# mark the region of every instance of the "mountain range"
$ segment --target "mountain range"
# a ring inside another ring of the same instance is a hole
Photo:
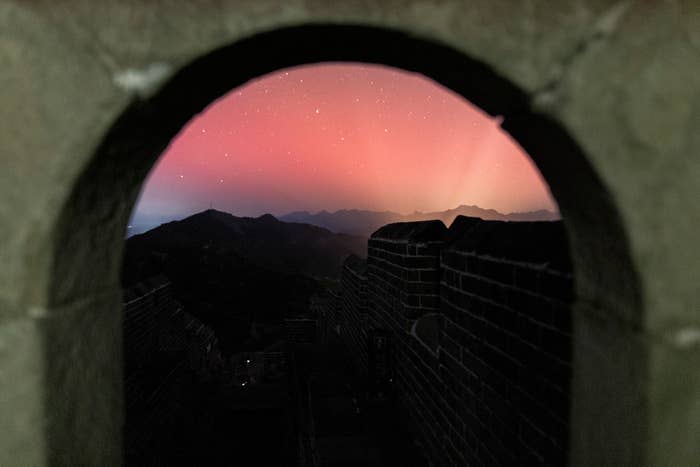
[[[368,237],[381,226],[391,223],[439,219],[448,227],[457,216],[477,217],[486,220],[519,221],[551,221],[560,219],[559,214],[548,210],[542,210],[504,214],[492,209],[484,209],[477,206],[462,205],[454,209],[432,212],[416,212],[405,215],[390,211],[348,210],[339,210],[332,213],[324,210],[314,214],[304,211],[296,211],[279,217],[280,221],[289,222],[304,223],[325,228],[333,232]]]
[[[173,284],[173,293],[189,312],[214,328],[225,350],[232,351],[241,343],[251,339],[250,328],[256,323],[269,327],[280,326],[285,315],[307,310],[309,297],[319,289],[325,278],[338,278],[344,259],[351,254],[366,256],[367,238],[334,233],[317,226],[281,222],[269,214],[254,218],[238,217],[220,211],[208,210],[178,221],[169,222],[147,232],[127,238],[122,273],[122,282],[126,288],[158,274],[166,275]]]
[[[358,236],[332,232],[319,226],[290,222],[283,222],[268,213],[257,218],[239,217],[220,211],[210,209],[177,221],[169,222],[147,232],[130,237],[127,241],[125,267],[133,266],[128,262],[133,258],[142,257],[146,250],[172,251],[196,248],[203,254],[214,252],[237,256],[241,261],[253,263],[258,266],[285,273],[299,273],[312,277],[337,277],[344,259],[351,254],[366,256],[366,239]]]

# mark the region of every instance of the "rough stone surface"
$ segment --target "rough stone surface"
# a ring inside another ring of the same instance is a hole
[[[277,67],[334,58],[373,61],[418,70],[459,92],[490,113],[504,115],[504,126],[531,155],[549,184],[566,221],[576,280],[577,314],[581,329],[575,329],[572,464],[588,465],[606,461],[617,464],[692,465],[700,456],[700,381],[695,377],[700,350],[697,344],[678,348],[670,337],[700,326],[700,248],[696,248],[700,216],[700,131],[700,7],[695,0],[661,2],[589,0],[511,2],[439,0],[346,1],[292,0],[108,2],[72,1],[54,2],[13,0],[0,3],[0,296],[0,336],[26,333],[27,354],[3,354],[1,385],[26,388],[26,404],[4,404],[0,419],[7,427],[0,451],[13,452],[20,465],[38,465],[55,455],[42,425],[25,423],[38,417],[59,420],[68,413],[37,401],[35,395],[52,391],[45,383],[51,368],[67,368],[65,351],[39,352],[69,339],[58,332],[80,335],[93,325],[70,314],[73,325],[51,334],[35,332],[35,316],[113,294],[117,287],[123,230],[141,182],[165,145],[191,116],[228,89]],[[257,52],[235,62],[239,48],[183,71],[183,67],[215,50],[260,33],[298,24],[355,24],[397,30],[408,34],[368,42],[366,29],[313,40],[294,35],[259,42]],[[79,345],[71,352],[77,367],[93,367],[99,354]],[[65,377],[65,404],[80,406],[76,378]],[[118,381],[95,376],[93,392],[110,391]],[[630,367],[638,384],[633,388],[613,382]],[[450,53],[418,48],[419,38],[449,47]],[[596,411],[626,397],[631,410]],[[171,101],[179,88],[192,90],[190,100]],[[137,87],[124,86],[124,75],[135,71]],[[635,429],[644,431],[641,444],[628,441]],[[106,422],[90,431],[108,433],[114,428]],[[106,402],[99,413],[119,406]],[[103,419],[119,420],[118,411]],[[600,426],[611,427],[604,438]],[[107,313],[95,308],[85,313]]]
[[[0,327],[0,414],[0,432],[4,433],[0,446],[0,465],[15,465],[16,459],[21,459],[24,465],[46,465],[46,441],[43,430],[45,413],[43,400],[45,383],[43,368],[43,342],[35,319],[27,318],[4,322]]]
[[[120,465],[122,458],[123,397],[122,344],[122,315],[121,294],[117,294],[86,300],[52,311],[40,324],[43,335],[45,358],[44,378],[45,430],[49,465],[74,466]]]

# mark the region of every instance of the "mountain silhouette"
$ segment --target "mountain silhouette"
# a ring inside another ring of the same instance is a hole
[[[332,213],[324,210],[314,214],[304,211],[298,211],[280,216],[280,220],[287,222],[299,222],[319,226],[335,232],[368,237],[375,231],[384,225],[391,223],[430,220],[437,219],[449,226],[457,216],[475,217],[487,220],[518,221],[546,221],[559,220],[560,216],[556,213],[546,210],[542,210],[504,214],[492,209],[486,209],[476,206],[462,205],[454,209],[424,213],[420,212],[404,215],[389,211],[375,211],[351,209],[338,210]]]
[[[122,272],[122,283],[127,287],[159,274],[167,276],[173,282],[173,293],[189,312],[214,328],[222,344],[232,351],[233,347],[249,339],[251,326],[255,323],[273,326],[280,324],[286,314],[306,310],[310,296],[319,289],[319,280],[338,277],[344,259],[351,254],[366,256],[366,239],[344,234],[337,234],[320,227],[296,223],[285,223],[268,214],[256,218],[236,217],[230,214],[214,210],[208,210],[179,221],[169,222],[147,232],[127,239]]]
[[[237,217],[227,213],[211,209],[193,215],[182,220],[166,223],[143,234],[132,236],[127,241],[126,263],[134,256],[143,256],[144,250],[174,250],[196,248],[210,252],[214,251],[238,257],[237,261],[250,263],[279,272],[298,273],[313,277],[338,277],[344,259],[351,254],[366,256],[366,239],[351,235],[334,233],[322,227],[300,223],[282,222],[269,213],[256,218]]]

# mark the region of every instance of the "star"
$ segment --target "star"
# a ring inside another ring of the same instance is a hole
[[[447,138],[450,144],[438,147],[432,157],[444,161],[447,168],[460,168],[464,150],[471,152],[479,135],[497,124],[490,120],[484,123],[473,118],[461,121],[462,113],[451,110],[455,100],[439,88],[430,89],[431,84],[415,82],[416,76],[410,75],[407,83],[398,77],[384,76],[372,67],[359,68],[345,75],[340,67],[331,74],[314,75],[311,70],[280,70],[276,76],[281,79],[258,80],[232,92],[229,104],[222,100],[224,113],[212,112],[212,117],[199,119],[188,133],[193,142],[206,146],[201,151],[186,141],[172,152],[170,165],[159,181],[171,187],[174,200],[190,187],[209,184],[214,192],[225,192],[231,196],[248,195],[248,190],[257,189],[254,185],[236,183],[249,177],[253,180],[269,176],[275,181],[281,180],[293,187],[301,186],[300,196],[322,197],[330,185],[320,177],[337,177],[351,186],[346,171],[356,177],[374,178],[375,174],[389,175],[394,162],[374,161],[373,156],[387,151],[390,160],[398,151],[411,165],[405,176],[395,183],[401,210],[412,208],[410,200],[403,201],[400,195],[409,173],[421,175],[421,165],[427,161],[428,143]],[[363,180],[349,193],[362,199],[368,198],[377,183],[376,193],[384,194],[382,181]],[[177,188],[170,177],[175,173],[175,181],[184,181],[184,171],[195,174],[185,187]],[[491,170],[502,171],[511,164],[505,158],[501,165],[490,159]],[[322,188],[306,187],[306,172],[321,183]],[[224,188],[215,189],[216,183],[225,184],[222,172],[235,180]],[[200,125],[200,136],[209,136],[207,125],[212,125],[211,138],[203,139],[196,136],[196,125]],[[227,159],[232,159],[235,151],[236,158],[222,165],[216,154]],[[320,105],[330,112],[320,118]],[[302,76],[309,76],[309,87],[302,87],[306,79]],[[437,120],[428,123],[434,109]],[[383,196],[376,203],[391,202]],[[230,146],[232,153],[220,150]],[[365,150],[368,162],[362,164]],[[382,139],[378,131],[388,136]],[[357,102],[365,105],[352,107]]]

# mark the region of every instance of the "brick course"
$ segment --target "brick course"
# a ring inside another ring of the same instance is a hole
[[[533,222],[511,223],[458,217],[448,230],[440,221],[391,224],[381,228],[369,238],[366,276],[357,274],[359,261],[355,259],[343,269],[341,313],[347,325],[346,343],[362,361],[366,361],[366,335],[371,328],[389,331],[392,343],[392,363],[396,393],[413,420],[417,436],[435,465],[564,465],[567,461],[569,422],[569,393],[571,369],[571,321],[572,279],[565,234],[561,222]]]

